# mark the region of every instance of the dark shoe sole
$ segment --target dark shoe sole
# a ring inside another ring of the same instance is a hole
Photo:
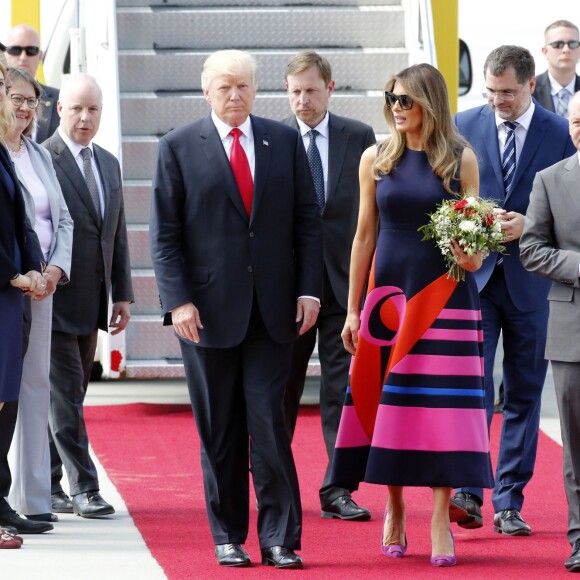
[[[69,514],[73,514],[74,512],[73,508],[55,508],[53,505],[52,508],[52,512],[54,513]]]
[[[32,530],[17,529],[18,533],[18,535],[33,534],[40,534],[54,529],[54,525],[46,523],[46,526]]]
[[[88,519],[96,519],[100,517],[114,514],[115,512],[114,508],[109,509],[100,511],[95,513],[85,514],[81,513],[78,509],[73,508],[73,512],[78,516]]]
[[[220,566],[227,567],[248,567],[252,566],[251,561],[233,562],[220,562],[218,559],[218,563]]]
[[[449,512],[450,522],[455,522],[460,527],[467,529],[477,529],[483,527],[483,518],[480,516],[470,514],[452,502],[449,503]]]
[[[565,567],[567,571],[575,573],[580,572],[580,563],[576,563],[569,566],[568,567],[565,563]]]
[[[286,565],[277,565],[274,561],[264,558],[262,560],[262,564],[266,566],[273,566],[280,569],[302,569],[303,567],[303,563],[301,562],[293,562]]]
[[[371,519],[371,513],[364,513],[351,516],[342,516],[338,513],[321,510],[321,518],[326,519],[339,519],[347,521],[367,521]]]
[[[505,535],[510,536],[529,536],[531,535],[531,531],[526,529],[519,529],[513,532],[509,533],[504,531],[501,527],[494,525],[492,530],[496,533]]]

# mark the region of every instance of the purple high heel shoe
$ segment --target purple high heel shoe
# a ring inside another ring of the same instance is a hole
[[[384,545],[381,540],[381,550],[384,555],[388,557],[395,558],[401,558],[404,556],[407,549],[407,544],[406,533],[405,536],[405,545],[396,544],[392,544]],[[387,516],[387,512],[385,511],[383,526],[383,531]]]
[[[430,557],[430,562],[432,566],[439,567],[448,567],[456,565],[457,561],[455,553],[455,547],[453,534],[450,529],[450,533],[453,545],[453,555],[438,555]]]

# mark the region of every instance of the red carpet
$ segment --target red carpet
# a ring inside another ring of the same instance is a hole
[[[299,419],[294,448],[301,488],[304,514],[302,556],[305,562],[305,571],[279,571],[259,565],[259,549],[255,532],[256,513],[252,510],[249,539],[246,546],[255,564],[252,568],[228,570],[217,566],[205,511],[197,434],[189,407],[136,404],[123,406],[87,407],[85,413],[92,446],[125,501],[132,516],[152,553],[170,579],[225,577],[260,578],[309,574],[308,578],[377,578],[385,575],[397,578],[431,578],[438,575],[453,579],[469,575],[469,579],[522,577],[528,580],[534,578],[570,577],[562,565],[571,552],[566,540],[566,503],[563,489],[561,448],[541,433],[535,477],[527,487],[523,516],[533,529],[533,536],[526,538],[503,537],[492,532],[493,513],[489,501],[484,505],[484,527],[478,530],[463,530],[453,525],[459,564],[455,568],[435,569],[429,565],[430,548],[429,533],[431,494],[429,490],[408,488],[406,492],[407,514],[408,557],[398,560],[386,559],[380,552],[381,518],[386,498],[386,488],[364,483],[354,498],[373,512],[371,522],[347,522],[321,519],[317,491],[326,465],[317,409],[304,409]],[[500,420],[496,417],[492,429],[492,452],[496,457]]]

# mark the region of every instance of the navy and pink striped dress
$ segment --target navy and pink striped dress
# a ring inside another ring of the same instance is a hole
[[[334,484],[353,489],[361,481],[398,486],[493,487],[493,483],[484,400],[481,315],[476,284],[470,273],[459,283],[449,279],[443,258],[432,240],[423,242],[418,229],[443,199],[451,197],[444,189],[441,180],[434,175],[424,152],[407,150],[394,171],[377,182],[376,196],[380,219],[380,230],[361,321],[357,352],[354,357],[333,460],[332,480]]]

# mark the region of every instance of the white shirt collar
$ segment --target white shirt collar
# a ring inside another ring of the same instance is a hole
[[[315,129],[319,134],[328,139],[329,137],[329,113],[327,109],[325,116],[321,121],[316,127],[312,128],[307,125],[297,117],[296,118],[298,125],[300,133],[303,137],[312,129]]]
[[[227,137],[232,129],[232,127],[228,125],[219,118],[212,109],[211,116],[212,120],[215,126],[222,141]],[[246,138],[250,141],[253,141],[253,133],[251,119],[249,115],[248,118],[240,125],[238,127]]]
[[[557,95],[562,88],[567,89],[572,96],[575,92],[575,83],[576,79],[574,76],[571,81],[568,85],[562,86],[548,71],[548,77],[550,81],[551,91],[552,96]]]
[[[94,157],[94,152],[93,145],[92,141],[86,146],[75,142],[67,136],[60,126],[57,129],[59,134],[71,152],[75,159],[85,147],[88,147],[91,151],[92,156]]]
[[[535,105],[532,99],[530,105],[526,111],[513,122],[516,122],[527,131],[528,131],[535,109]],[[504,128],[506,127],[502,124],[506,121],[500,117],[496,112],[495,115],[495,120],[498,130],[500,127]]]

